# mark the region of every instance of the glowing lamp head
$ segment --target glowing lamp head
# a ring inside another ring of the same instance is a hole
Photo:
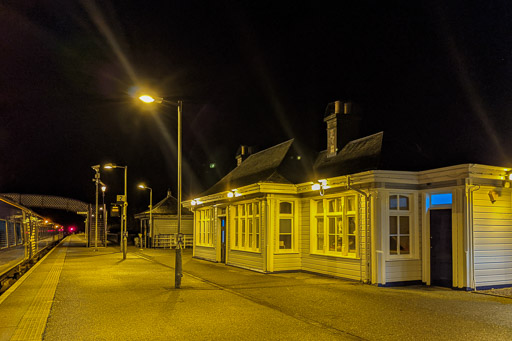
[[[146,95],[141,95],[140,97],[139,95],[139,100],[140,100],[145,103],[151,103],[155,102],[155,100],[152,96]]]
[[[159,97],[155,97],[150,95],[145,94],[138,97],[138,99],[144,103],[148,104],[157,103],[161,103],[163,102],[163,98]]]
[[[320,190],[321,186],[319,183],[314,184],[312,186],[312,190],[317,191],[315,190]]]
[[[228,192],[227,195],[228,198],[233,198],[234,197],[234,193],[232,192]]]
[[[146,185],[141,184],[140,185],[139,183],[138,188],[143,189],[147,188],[144,186]]]

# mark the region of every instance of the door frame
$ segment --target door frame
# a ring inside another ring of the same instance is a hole
[[[216,254],[215,259],[216,257],[216,262],[221,263],[227,264],[228,258],[229,233],[229,210],[230,206],[226,205],[222,205],[215,208],[216,213],[214,219],[216,240],[215,244]],[[224,262],[222,262],[222,231],[221,220],[225,218],[225,253]],[[223,209],[225,213],[221,213]]]
[[[434,210],[451,209],[451,222],[452,244],[452,287],[458,286],[456,275],[459,271],[456,254],[459,240],[458,236],[460,220],[456,211],[460,209],[460,199],[459,194],[460,191],[452,187],[429,192],[423,192],[422,199],[422,219],[423,225],[421,234],[422,238],[422,282],[427,285],[431,285],[431,256],[430,249],[431,245],[430,220],[430,212]],[[452,194],[452,204],[436,205],[430,205],[431,196],[437,194]]]
[[[219,262],[222,263],[226,264],[227,260],[227,244],[228,246],[227,239],[227,217],[225,216],[220,216],[218,217],[217,217],[219,225],[219,229],[220,251],[220,257]],[[222,241],[223,233],[224,231],[224,242]],[[224,221],[224,226],[222,226],[222,221]]]

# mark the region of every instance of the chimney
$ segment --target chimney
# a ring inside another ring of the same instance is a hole
[[[240,145],[240,146],[237,151],[236,155],[237,167],[252,153],[252,147],[251,147],[244,145]]]
[[[356,104],[350,101],[344,102],[340,101],[336,101],[328,104],[324,116],[324,120],[327,124],[327,157],[330,158],[336,156],[338,151],[339,151],[349,142],[359,137],[359,132],[360,118]]]

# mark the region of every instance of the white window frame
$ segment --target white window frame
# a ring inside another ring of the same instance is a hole
[[[214,247],[214,238],[213,234],[214,230],[213,225],[213,210],[210,208],[197,209],[195,216],[196,218],[196,245],[201,246]]]
[[[298,204],[297,200],[291,199],[281,199],[276,201],[275,213],[275,249],[276,253],[297,253],[298,245],[298,238],[297,223],[298,219],[297,214],[298,208]],[[281,219],[291,220],[291,233],[281,233]],[[281,248],[281,235],[290,235],[291,241],[291,248]],[[280,213],[281,204],[286,203],[291,204],[291,213]]]
[[[258,201],[250,201],[248,202],[242,202],[232,205],[232,224],[233,228],[231,230],[232,236],[231,241],[231,249],[252,252],[260,252],[261,242],[261,227],[262,223],[261,218],[261,203]]]
[[[347,258],[359,258],[359,214],[359,196],[352,193],[350,194],[338,195],[311,199],[310,203],[311,211],[311,217],[310,250],[311,254],[324,255]],[[330,250],[330,245],[329,238],[332,234],[329,228],[329,218],[341,222],[341,236],[336,230],[334,236],[335,240],[335,250]],[[349,233],[349,218],[353,218],[355,225],[354,233]],[[322,249],[318,249],[318,236],[323,235],[323,244]],[[355,250],[349,250],[349,238],[353,238],[355,245]],[[318,228],[318,224],[319,220],[323,220],[323,231],[319,233]],[[335,208],[334,211],[329,211],[329,203],[334,201]],[[323,208],[323,212],[318,212],[318,202],[322,202]],[[352,210],[349,210],[348,200],[353,199],[353,205]],[[341,246],[338,250],[337,246],[338,236],[342,241]]]
[[[387,258],[391,260],[408,259],[414,259],[418,258],[419,247],[418,236],[418,220],[417,207],[418,195],[414,192],[401,191],[399,192],[390,192],[385,197],[385,201],[384,205],[386,212],[384,222],[386,226],[385,240],[384,241]],[[397,252],[400,244],[400,236],[409,236],[409,253],[405,254],[401,254],[398,252],[395,254],[391,254],[390,245],[391,236],[397,236]],[[399,233],[400,218],[405,216],[409,217],[409,231],[408,235]],[[397,216],[397,233],[391,233],[391,226],[390,221],[393,216]],[[400,196],[408,198],[409,204],[408,209],[400,209]],[[397,196],[397,209],[391,209],[390,204],[390,198]]]

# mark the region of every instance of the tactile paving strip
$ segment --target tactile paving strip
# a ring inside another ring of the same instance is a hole
[[[67,251],[67,247],[62,247],[57,250],[58,254],[51,269],[48,273],[42,285],[30,306],[20,321],[11,339],[12,340],[42,340],[43,333],[45,329],[48,317],[52,306],[55,293],[64,263]]]

